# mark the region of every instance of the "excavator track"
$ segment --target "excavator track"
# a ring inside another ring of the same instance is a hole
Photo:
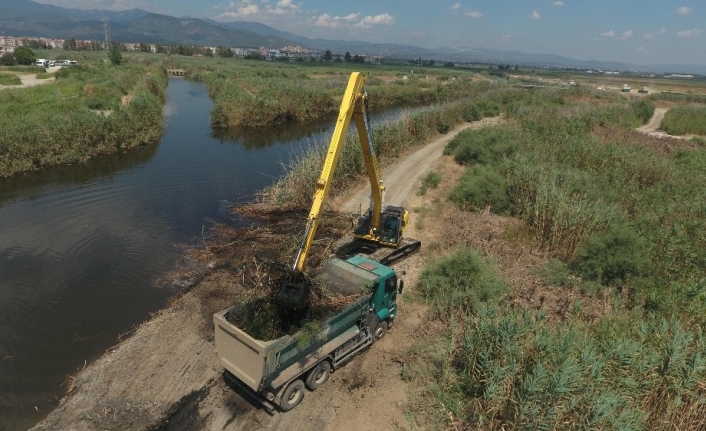
[[[358,254],[366,255],[369,258],[377,261],[384,265],[388,266],[404,259],[419,250],[421,246],[421,241],[410,238],[403,238],[397,248],[384,247],[374,243],[356,239],[339,247],[336,252],[336,256],[342,259],[348,258]]]

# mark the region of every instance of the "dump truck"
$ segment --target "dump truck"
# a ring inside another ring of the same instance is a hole
[[[313,392],[327,381],[331,373],[360,352],[384,336],[394,321],[397,313],[396,296],[402,293],[403,281],[398,279],[394,270],[376,261],[357,255],[345,260],[334,258],[325,263],[323,286],[331,292],[354,299],[340,311],[332,314],[316,325],[313,331],[309,328],[272,340],[257,340],[231,322],[231,314],[239,312],[236,306],[214,314],[215,342],[220,362],[226,370],[224,374],[226,378],[252,395],[270,411],[278,407],[285,412],[291,410],[302,401],[307,388]]]

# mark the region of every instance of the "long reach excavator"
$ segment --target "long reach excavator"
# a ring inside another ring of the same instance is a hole
[[[409,223],[409,212],[401,206],[384,206],[385,187],[381,177],[369,122],[368,109],[368,97],[364,87],[365,77],[361,72],[354,72],[350,76],[321,173],[317,181],[312,204],[307,220],[304,235],[292,268],[292,273],[287,282],[283,283],[277,295],[277,302],[281,305],[298,311],[308,305],[310,284],[304,275],[305,262],[316,233],[323,207],[328,195],[336,167],[351,119],[355,122],[370,185],[370,205],[367,211],[359,217],[353,232],[353,241],[338,250],[337,254],[342,257],[348,257],[358,251],[371,253],[382,247],[391,251],[380,256],[377,252],[375,259],[383,265],[389,265],[417,251],[421,246],[421,241],[402,237]]]

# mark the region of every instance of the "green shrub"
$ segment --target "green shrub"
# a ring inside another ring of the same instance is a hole
[[[462,117],[464,121],[469,122],[478,121],[483,118],[483,114],[480,108],[475,104],[471,104],[463,109],[462,113]]]
[[[546,283],[560,287],[570,287],[574,285],[577,280],[570,272],[567,264],[556,259],[550,259],[545,265],[538,270],[538,274],[543,278]]]
[[[672,108],[668,110],[661,124],[661,128],[666,132],[673,135],[683,135],[687,134],[706,135],[706,105],[680,105]]]
[[[472,312],[484,303],[494,302],[500,300],[506,292],[508,288],[495,266],[486,262],[478,252],[469,248],[462,248],[451,255],[428,266],[423,272],[420,279],[420,290],[425,299],[430,302],[441,316],[449,316],[457,310]]]
[[[438,173],[434,172],[429,172],[422,180],[421,186],[419,192],[420,195],[424,195],[428,188],[437,188],[441,181],[441,177]]]
[[[599,282],[605,285],[612,285],[621,286],[628,278],[646,275],[650,265],[649,251],[644,241],[634,229],[626,225],[618,225],[606,231],[591,235],[583,245],[579,247],[571,263],[571,268],[586,279]]]
[[[648,99],[643,98],[638,101],[631,104],[632,109],[634,114],[643,124],[648,122],[654,114],[655,107],[653,103]]]
[[[17,76],[13,74],[10,74],[0,73],[0,85],[8,86],[15,85],[21,85],[21,79]]]
[[[494,213],[501,214],[511,214],[513,209],[513,204],[509,194],[510,183],[494,166],[474,165],[467,169],[449,195],[449,199],[462,209],[479,211],[489,206]]]
[[[471,130],[465,130],[461,132],[453,139],[449,142],[443,153],[449,155],[454,155],[454,159],[460,164],[469,165],[474,163],[498,165],[505,157],[514,153],[518,147],[518,143],[513,130],[505,128],[489,128],[491,129]]]

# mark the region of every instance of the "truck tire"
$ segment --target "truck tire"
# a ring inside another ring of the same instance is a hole
[[[373,332],[373,339],[378,340],[382,339],[387,332],[388,327],[388,323],[385,321],[381,321],[378,325]]]
[[[304,383],[298,379],[289,384],[285,390],[282,396],[280,404],[281,409],[286,412],[292,409],[298,405],[304,397],[305,387]]]
[[[306,386],[309,390],[313,391],[317,389],[325,383],[328,379],[330,375],[331,369],[330,363],[326,359],[317,365],[311,370],[309,372],[306,379]]]

